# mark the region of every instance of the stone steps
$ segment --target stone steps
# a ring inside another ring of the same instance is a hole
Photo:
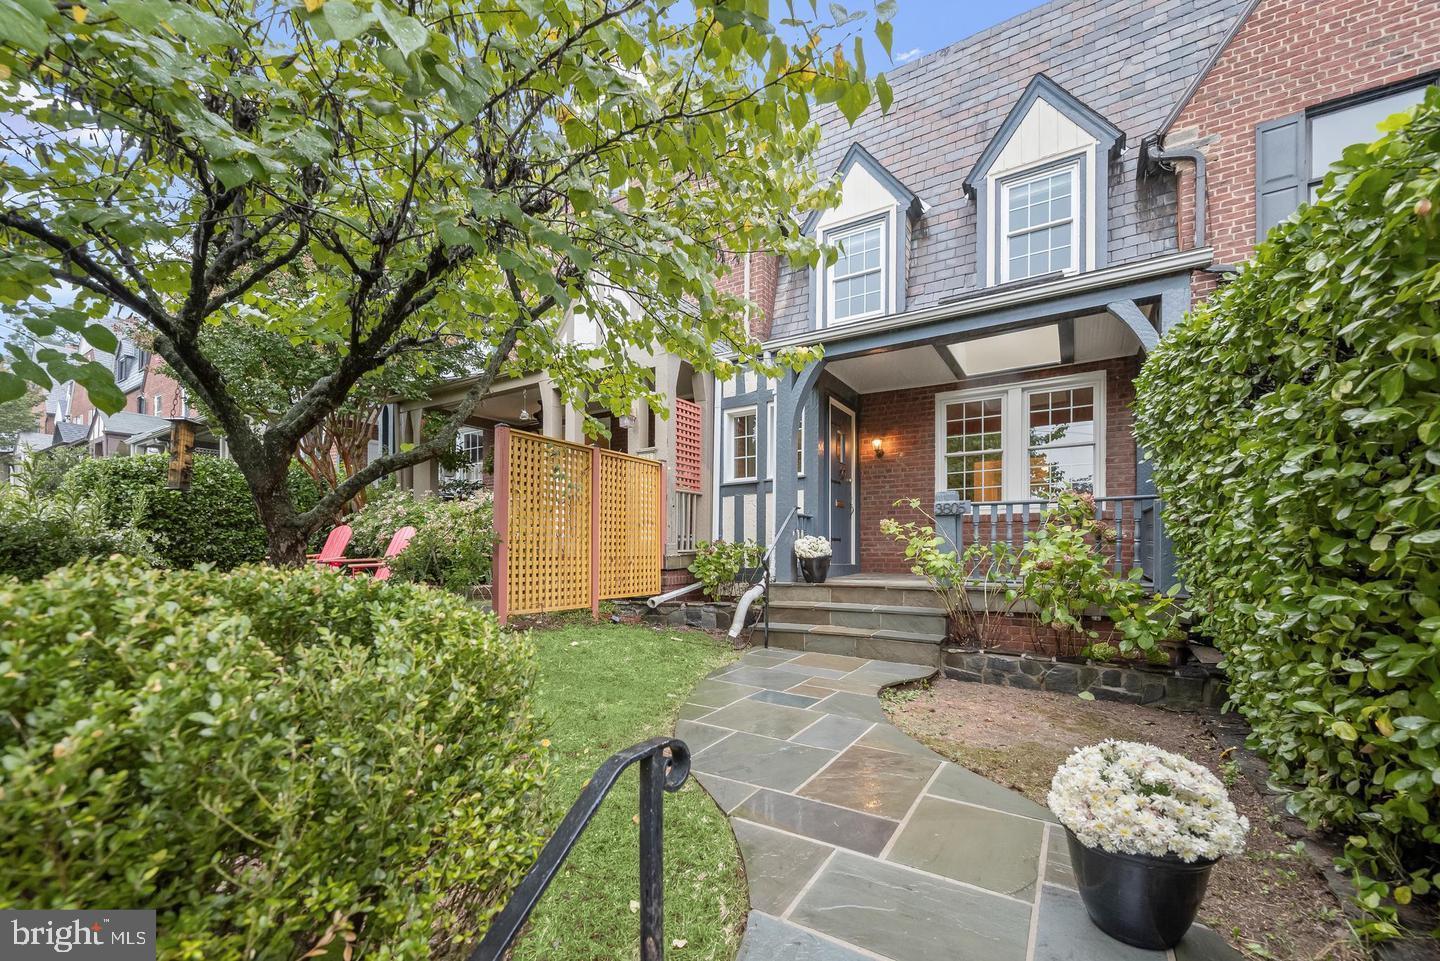
[[[776,584],[771,587],[768,636],[771,647],[856,657],[900,663],[940,665],[946,632],[945,609],[935,606],[935,595],[912,580],[897,580],[894,584],[869,580],[859,583],[834,582],[827,584]],[[767,635],[764,619],[755,628],[756,640],[763,643]]]

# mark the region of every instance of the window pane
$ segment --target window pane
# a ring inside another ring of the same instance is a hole
[[[1345,148],[1355,143],[1368,143],[1379,138],[1378,124],[1392,114],[1399,112],[1423,100],[1426,87],[1416,87],[1315,117],[1310,122],[1310,175],[1313,180],[1321,180],[1332,164],[1339,160]]]
[[[734,478],[743,479],[755,477],[758,462],[757,453],[756,419],[754,414],[744,414],[732,417],[732,469]]]
[[[947,405],[945,413],[946,427],[945,449],[947,488],[958,492],[962,499],[977,501],[997,501],[1003,498],[1003,447],[1002,424],[1003,399],[996,397],[981,400],[958,402]]]
[[[1082,446],[1032,450],[1030,457],[1030,496],[1036,498],[1053,499],[1061,490],[1070,489],[1083,493],[1095,493],[1095,446]]]

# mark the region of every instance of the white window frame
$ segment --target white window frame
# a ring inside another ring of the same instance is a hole
[[[892,270],[889,234],[891,217],[887,214],[871,214],[857,220],[825,228],[822,233],[822,241],[827,245],[838,244],[849,236],[874,229],[879,231],[879,272],[880,305],[877,310],[851,315],[841,318],[835,316],[835,287],[837,280],[844,280],[865,274],[852,274],[837,278],[835,274],[835,264],[824,265],[822,326],[845,325],[886,314],[891,298],[890,286]]]
[[[159,416],[164,417],[165,415],[162,411],[163,409],[162,394],[156,393],[154,396],[154,405],[153,409],[155,416]],[[183,410],[180,416],[184,416]]]
[[[759,479],[759,466],[760,452],[758,432],[760,427],[757,406],[749,406],[725,410],[725,440],[723,451],[725,460],[724,469],[724,476],[727,483],[753,483]],[[738,419],[747,416],[753,418],[755,427],[756,465],[755,473],[749,476],[739,476],[735,474],[736,432],[736,423]]]
[[[766,406],[767,410],[766,481],[774,481],[777,456],[776,430],[778,405],[776,400],[772,398]]]
[[[946,450],[946,407],[953,403],[995,398],[1002,398],[1002,501],[1031,501],[1030,486],[1028,395],[1069,388],[1090,387],[1094,391],[1095,425],[1095,496],[1105,496],[1106,431],[1105,412],[1105,394],[1106,380],[1104,371],[1041,379],[1022,380],[937,394],[935,398],[935,491],[947,490]]]
[[[1060,173],[1068,173],[1071,181],[1071,210],[1069,220],[1058,220],[1046,223],[1043,228],[1047,229],[1068,222],[1070,226],[1071,266],[1063,272],[1068,276],[1079,272],[1082,258],[1082,238],[1086,225],[1080,172],[1081,158],[1076,156],[1057,163],[1051,162],[1041,167],[1005,178],[999,183],[998,200],[1000,221],[999,248],[996,252],[1001,283],[1038,276],[1028,274],[1022,278],[1012,277],[1010,270],[1010,242],[1014,236],[1036,232],[1043,227],[1034,224],[1011,234],[1009,195],[1013,189],[1045,179],[1049,179]]]
[[[798,412],[796,435],[796,478],[805,478],[805,411],[803,407]]]

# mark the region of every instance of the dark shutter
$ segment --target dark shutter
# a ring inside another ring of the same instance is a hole
[[[1258,125],[1257,132],[1256,169],[1257,189],[1257,242],[1262,241],[1271,229],[1291,214],[1306,197],[1306,172],[1305,115],[1301,113]]]

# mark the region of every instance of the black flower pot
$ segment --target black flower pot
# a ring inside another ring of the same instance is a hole
[[[806,583],[824,583],[828,575],[831,559],[830,557],[821,557],[817,558],[799,558],[802,576]]]
[[[1187,863],[1173,856],[1160,857],[1113,853],[1086,847],[1067,829],[1066,833],[1074,873],[1084,906],[1095,925],[1118,940],[1144,949],[1165,950],[1178,944],[1194,921],[1204,896],[1214,860]]]

